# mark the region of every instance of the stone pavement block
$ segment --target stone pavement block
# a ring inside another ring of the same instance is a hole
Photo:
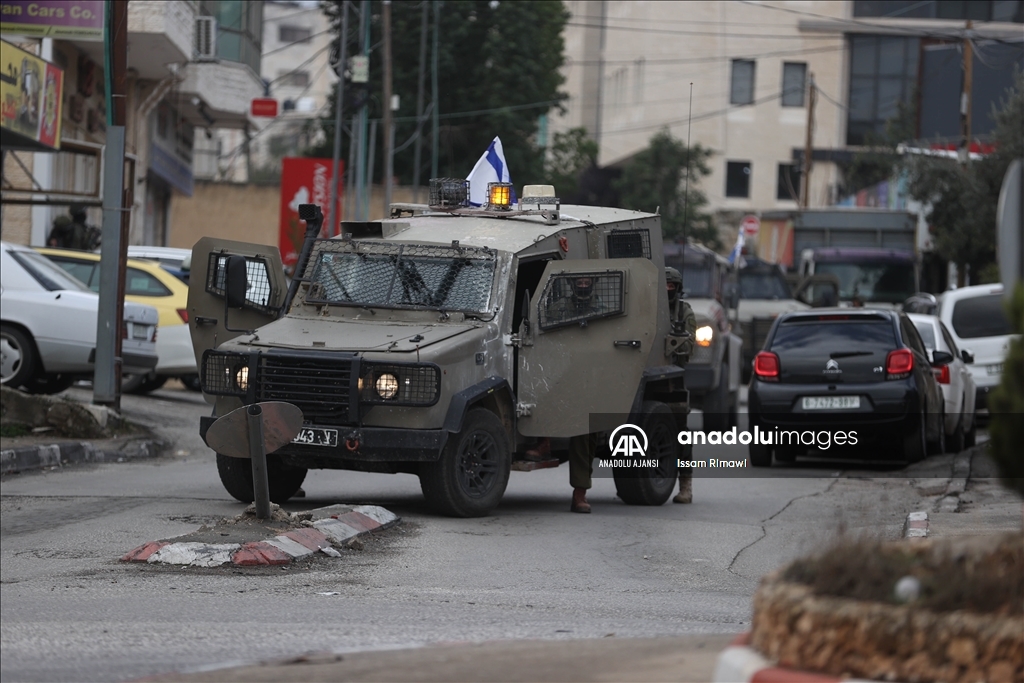
[[[292,556],[278,548],[266,542],[251,542],[243,545],[231,558],[232,564],[244,566],[267,565],[283,565],[291,562]]]
[[[161,541],[162,542],[151,542],[141,545],[122,556],[121,561],[130,562],[146,562],[153,553],[169,544]]]
[[[323,547],[332,545],[323,533],[313,528],[302,528],[287,532],[283,535],[312,550],[315,551]]]
[[[284,535],[280,535],[265,542],[278,549],[294,558],[302,557],[311,554],[315,551],[296,541]]]
[[[230,563],[232,554],[240,548],[240,544],[213,544],[194,542],[173,543],[159,549],[147,559],[147,563],[160,563],[212,567]]]
[[[378,522],[382,527],[393,523],[399,520],[398,516],[386,509],[379,506],[364,505],[353,508],[354,511],[371,518]]]
[[[316,521],[313,526],[319,530],[336,543],[343,543],[349,539],[359,534],[360,531],[345,523],[338,519],[329,519]]]

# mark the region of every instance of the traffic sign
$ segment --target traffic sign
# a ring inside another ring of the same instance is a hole
[[[278,116],[278,101],[274,98],[262,97],[260,98],[253,98],[251,105],[251,115],[255,117],[266,117],[273,118]]]
[[[746,215],[741,222],[741,227],[744,235],[747,237],[753,237],[758,234],[760,227],[760,222],[759,218],[753,215]]]

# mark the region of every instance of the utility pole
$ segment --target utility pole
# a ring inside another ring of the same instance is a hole
[[[327,237],[333,237],[341,231],[339,227],[341,218],[338,208],[338,190],[342,174],[339,169],[342,140],[342,130],[346,59],[348,16],[348,0],[344,0],[341,6],[342,18],[338,49],[338,62],[337,69],[338,77],[335,106],[336,110],[335,115],[334,141],[332,163],[332,177],[330,199],[325,225],[327,226]]]
[[[422,147],[422,133],[426,60],[428,16],[428,3],[424,1],[422,5],[419,70],[417,102],[416,109],[416,133],[414,155],[413,184],[413,203],[419,203],[420,181],[420,171]]]
[[[383,217],[387,219],[390,215],[390,207],[392,195],[393,159],[394,143],[392,105],[392,55],[391,32],[391,0],[382,0],[383,49],[383,62],[384,72],[383,97],[384,157],[385,164],[384,181],[384,206]]]
[[[97,321],[93,403],[120,408],[122,364],[122,337],[128,228],[128,214],[125,203],[133,188],[124,189],[127,49],[127,3],[108,0],[105,4],[105,19],[104,72],[107,96],[107,127],[103,161],[103,215],[99,297]]]
[[[438,86],[438,56],[439,46],[440,12],[443,2],[436,1],[432,3],[434,11],[434,28],[432,52],[431,80],[432,98],[432,147],[431,178],[439,177],[438,169],[439,159],[439,115]]]
[[[802,208],[808,208],[809,203],[810,181],[810,175],[812,159],[814,119],[814,113],[817,97],[813,73],[810,73],[808,81],[808,107],[803,165],[803,184],[801,196],[801,204]]]
[[[366,169],[367,109],[368,99],[364,99],[358,114],[358,128],[359,132],[356,165],[356,205],[355,220],[362,221],[366,220],[364,216],[366,210],[365,203]],[[369,26],[369,0],[363,0],[360,4],[360,21],[359,28],[360,52],[364,57],[368,55],[369,47],[369,41],[366,36]],[[365,83],[363,87],[369,87]]]
[[[972,122],[972,103],[971,105],[973,78],[973,53],[971,40],[972,26],[972,20],[967,20],[963,43],[963,87],[961,97],[961,106],[960,111],[961,117],[962,137],[959,152],[959,159],[961,164],[965,165],[969,162]]]

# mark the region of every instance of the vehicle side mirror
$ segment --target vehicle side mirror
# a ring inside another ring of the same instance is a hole
[[[242,308],[245,302],[248,285],[246,258],[240,255],[232,255],[227,258],[225,272],[226,277],[225,284],[226,301],[229,308]]]
[[[936,350],[932,352],[932,365],[939,366],[947,365],[954,360],[954,356],[950,353],[945,351]]]
[[[969,364],[973,364],[975,360],[974,354],[970,350],[966,349],[962,349],[960,352],[961,357],[964,363]]]

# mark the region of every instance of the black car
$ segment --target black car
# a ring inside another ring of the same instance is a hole
[[[953,360],[947,353],[936,352],[930,357],[912,321],[897,311],[845,308],[781,314],[770,331],[763,350],[755,356],[748,400],[751,465],[771,466],[773,453],[777,461],[786,462],[813,450],[818,455],[846,456],[854,453],[874,459],[895,459],[913,462],[945,450],[943,420],[944,401],[932,370]]]

